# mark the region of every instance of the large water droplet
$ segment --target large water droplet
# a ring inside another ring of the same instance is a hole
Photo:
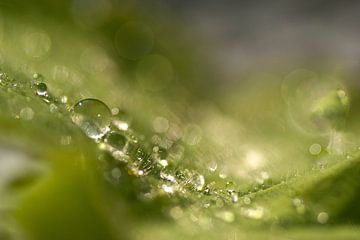
[[[126,141],[126,137],[119,133],[114,131],[112,131],[106,136],[105,141],[106,143],[115,148],[119,150],[123,149],[124,145],[125,146],[127,139]]]
[[[204,175],[196,174],[195,175],[193,178],[193,186],[196,191],[200,191],[204,188],[205,182],[205,180],[203,176]]]
[[[47,96],[47,85],[45,83],[41,82],[41,83],[36,84],[36,94],[39,96]]]
[[[100,139],[109,131],[109,127],[111,122],[111,112],[107,105],[100,100],[94,99],[88,98],[90,99],[85,99],[81,100],[74,105],[71,110],[71,118],[74,123],[89,137],[93,139]]]

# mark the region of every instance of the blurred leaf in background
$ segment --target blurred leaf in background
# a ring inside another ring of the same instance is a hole
[[[0,239],[248,239],[359,239],[359,141],[358,80],[358,31],[355,23],[360,5],[356,2],[315,1],[311,3],[288,1],[269,3],[234,1],[124,1],[112,0],[32,1],[1,0],[0,8]]]

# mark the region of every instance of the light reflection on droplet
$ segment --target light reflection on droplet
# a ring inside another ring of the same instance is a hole
[[[163,191],[167,193],[172,194],[174,193],[174,189],[173,186],[167,185],[166,184],[162,185],[162,187]]]
[[[74,105],[71,111],[71,118],[74,123],[89,137],[95,139],[99,139],[103,137],[109,130],[111,119],[111,113],[109,109],[106,104],[105,104],[99,100],[95,99],[83,99]]]
[[[65,95],[61,97],[61,103],[66,104],[68,100],[67,95],[66,97]]]
[[[217,167],[217,163],[214,161],[210,162],[208,165],[208,169],[212,172],[216,171]]]
[[[161,166],[165,168],[166,166],[167,168],[168,164],[167,160],[163,159],[158,161]]]
[[[204,176],[199,174],[196,174],[193,178],[193,184],[194,188],[196,191],[200,191],[204,188],[205,182]]]
[[[39,96],[47,96],[48,92],[47,94],[47,85],[45,83],[41,82],[39,83],[38,83],[35,85],[36,89],[36,94]]]
[[[116,119],[113,119],[112,122],[112,124],[120,130],[123,131],[127,131],[129,127],[129,124],[127,122]]]
[[[231,194],[231,198],[233,203],[237,203],[238,201],[238,197],[239,199],[238,194],[237,192],[232,192]]]
[[[219,177],[222,179],[226,179],[227,177],[227,171],[224,169],[222,169],[219,173]]]

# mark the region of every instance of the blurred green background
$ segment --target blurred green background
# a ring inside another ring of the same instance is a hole
[[[360,208],[359,157],[360,110],[356,107],[360,101],[358,76],[359,52],[358,12],[360,5],[355,1],[283,1],[271,2],[249,1],[149,1],[93,0],[36,1],[0,0],[0,7],[0,222],[0,239],[278,239],[359,239]],[[131,164],[139,159],[138,151],[129,152],[129,163],[118,161],[105,140],[94,141],[88,138],[70,121],[69,110],[79,99],[96,98],[107,104],[117,119],[131,127],[123,133],[127,139],[136,138],[143,154],[163,160],[170,166],[144,175],[133,173]],[[46,83],[50,96],[59,100],[50,105],[29,86],[34,80]],[[164,173],[177,178],[179,187],[162,177]]]

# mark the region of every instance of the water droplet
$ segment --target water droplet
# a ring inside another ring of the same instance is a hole
[[[174,194],[174,190],[173,186],[168,185],[164,184],[163,186],[162,184],[162,188],[164,192],[172,194],[173,192]]]
[[[129,162],[129,158],[130,159],[128,155],[126,155],[123,151],[117,150],[116,150],[111,153],[113,157],[117,160],[122,161],[120,162],[125,162],[125,163]]]
[[[34,116],[34,112],[30,107],[26,107],[22,109],[21,108],[20,114],[20,118],[25,120],[28,121],[32,120]]]
[[[61,97],[61,103],[66,104],[68,100],[67,95],[66,97],[65,95]]]
[[[205,183],[205,179],[204,179],[203,175],[198,174],[194,174],[196,175],[194,176],[192,181],[194,189],[197,191],[201,191],[204,187]]]
[[[176,180],[174,176],[163,172],[160,172],[160,178],[167,181],[172,182],[176,182]]]
[[[324,224],[328,222],[329,217],[328,213],[324,212],[320,212],[317,217],[317,221],[321,224]]]
[[[236,192],[232,192],[231,194],[231,198],[233,203],[237,203],[238,201],[238,193]]]
[[[129,124],[126,122],[116,119],[115,118],[112,122],[112,124],[120,130],[123,131],[127,131],[129,127]]]
[[[0,73],[0,82],[2,85],[6,85],[9,81],[9,78],[7,74],[5,73]]]
[[[212,172],[216,171],[217,167],[217,163],[214,161],[213,161],[209,163],[208,168],[211,172]]]
[[[204,193],[206,195],[210,195],[211,193],[211,189],[207,186],[206,188],[205,186]]]
[[[109,131],[109,127],[111,122],[111,114],[110,110],[105,103],[99,100],[95,99],[83,99],[74,105],[71,110],[71,118],[74,124],[75,124],[89,137],[93,139],[100,139]]]
[[[322,148],[320,144],[315,143],[313,144],[309,147],[309,151],[311,155],[319,155],[321,152]]]
[[[163,159],[164,160],[159,160],[158,162],[160,165],[161,166],[164,168],[168,166],[168,164],[167,160]]]
[[[36,94],[39,96],[47,96],[47,85],[45,83],[41,82],[39,83],[37,83],[36,86]]]
[[[108,133],[105,138],[105,142],[114,148],[118,149],[119,150],[123,149],[127,142],[126,137],[119,133],[114,131]]]
[[[223,179],[227,178],[227,175],[225,170],[224,169],[219,172],[219,176],[222,180]]]

